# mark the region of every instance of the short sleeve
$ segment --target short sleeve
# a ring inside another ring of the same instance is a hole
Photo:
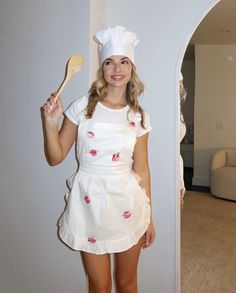
[[[139,116],[139,120],[137,133],[137,137],[143,136],[144,135],[149,132],[150,132],[151,128],[152,128],[151,126],[150,117],[148,113],[144,112],[144,118],[143,116],[144,121],[144,125],[145,127],[144,129],[141,125],[141,116],[138,112]]]
[[[68,106],[64,112],[64,113],[74,124],[79,125],[79,124],[84,116],[84,113],[87,106],[88,101],[88,97],[86,96],[84,96],[75,100]]]

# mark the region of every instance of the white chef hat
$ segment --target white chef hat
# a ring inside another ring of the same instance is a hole
[[[115,28],[108,27],[97,32],[95,38],[95,40],[98,44],[99,61],[101,65],[104,61],[104,60],[111,56],[116,55],[123,55],[127,57],[134,63],[134,50],[139,41],[136,34],[125,29],[124,27],[120,26],[113,27]]]

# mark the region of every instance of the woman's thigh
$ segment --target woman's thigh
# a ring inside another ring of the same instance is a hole
[[[128,282],[134,280],[136,280],[137,273],[138,259],[139,261],[140,252],[145,242],[145,235],[143,235],[140,239],[138,243],[129,249],[123,252],[115,254],[115,275],[116,281],[117,283],[121,282]]]
[[[86,275],[87,274],[90,286],[98,288],[98,289],[107,288],[111,287],[111,272],[110,255],[108,254],[97,255],[92,253],[82,252],[81,251],[81,255]]]

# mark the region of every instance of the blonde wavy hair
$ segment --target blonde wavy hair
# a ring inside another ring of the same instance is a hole
[[[181,104],[185,102],[186,96],[187,95],[186,91],[184,87],[183,80],[180,80],[179,83],[179,87],[180,101]]]
[[[187,94],[183,83],[183,80],[180,80],[179,83],[179,88],[180,104],[180,110],[181,114],[180,118],[181,122],[185,122],[184,121],[182,110],[182,104],[185,102]]]
[[[141,115],[141,125],[144,129],[144,112],[138,101],[139,96],[143,93],[144,90],[144,86],[142,82],[138,76],[136,72],[136,68],[134,64],[132,64],[132,69],[131,78],[127,85],[126,92],[126,97],[127,103],[134,112],[139,112]],[[86,118],[90,118],[92,117],[95,110],[96,104],[97,106],[98,101],[103,101],[107,94],[107,83],[103,77],[103,73],[102,66],[98,69],[97,74],[97,79],[92,83],[91,88],[90,87],[88,94],[89,92],[88,104],[86,108]]]

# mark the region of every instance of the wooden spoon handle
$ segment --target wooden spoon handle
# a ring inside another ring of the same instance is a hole
[[[65,86],[69,79],[70,78],[66,77],[60,86],[56,93],[55,97],[54,98],[54,102],[57,102],[57,100],[59,96],[62,92]]]

